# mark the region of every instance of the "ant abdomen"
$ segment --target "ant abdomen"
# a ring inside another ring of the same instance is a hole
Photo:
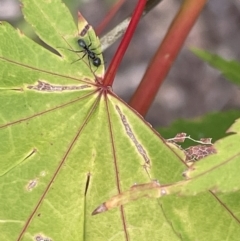
[[[95,57],[95,60],[94,58],[92,62],[94,66],[99,67],[101,64],[101,59],[99,57]]]

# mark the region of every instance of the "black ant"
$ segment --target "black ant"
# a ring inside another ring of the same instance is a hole
[[[98,55],[92,51],[96,49],[90,49],[90,48],[92,44],[91,42],[88,46],[83,39],[78,39],[78,41],[77,41],[79,46],[83,48],[85,50],[77,51],[73,51],[78,53],[83,52],[84,52],[84,54],[81,59],[85,57],[87,53],[89,59],[91,59],[94,66],[99,67],[101,64],[101,59],[95,55]]]
[[[92,62],[92,63],[95,67],[99,67],[102,63],[101,59],[95,55],[99,55],[102,53],[97,53],[99,54],[92,52],[97,49],[96,48],[92,49],[89,48],[93,45],[92,44],[91,39],[89,35],[90,43],[88,46],[86,43],[83,39],[78,39],[77,42],[80,47],[84,49],[82,50],[77,50],[67,49],[70,51],[77,53],[83,53],[83,56],[80,58],[72,62],[73,63],[74,63],[82,59],[87,55],[88,56],[89,66],[90,64],[90,58]],[[84,34],[86,34],[90,27],[88,24],[81,33],[81,37]],[[94,73],[96,71],[95,69]]]
[[[92,64],[97,67],[99,67],[101,64],[101,59],[95,55],[100,55],[93,52],[96,49],[90,49],[90,48],[92,44],[91,42],[88,46],[86,43],[83,39],[78,39],[78,45],[82,48],[84,49],[79,51],[69,49],[67,50],[77,53],[84,53],[84,54],[80,59],[76,59],[78,60],[71,62],[74,63],[82,59],[87,55],[88,55],[88,60],[90,59],[92,60]],[[89,63],[90,65],[90,62]]]

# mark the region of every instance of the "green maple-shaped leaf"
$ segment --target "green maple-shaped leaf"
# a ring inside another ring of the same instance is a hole
[[[227,234],[228,241],[240,236],[239,224],[220,203],[222,199],[237,213],[239,209],[236,203],[237,192],[233,200],[230,196],[222,196],[220,200],[208,191],[194,197],[167,196],[163,199],[141,199],[92,217],[93,210],[100,204],[114,195],[122,193],[135,183],[148,183],[153,179],[159,180],[161,184],[176,183],[182,180],[182,174],[187,168],[181,159],[172,151],[152,128],[136,113],[132,110],[108,88],[101,85],[104,72],[104,66],[95,67],[87,56],[75,63],[71,63],[82,57],[83,53],[76,53],[68,50],[81,50],[76,41],[81,37],[97,53],[101,53],[100,44],[92,29],[79,14],[79,23],[77,27],[66,7],[58,0],[24,0],[22,9],[26,19],[33,27],[38,35],[50,48],[46,49],[29,39],[5,22],[0,24],[0,142],[0,240],[9,241],[34,241],[129,240],[166,240],[170,241],[181,240],[227,240],[224,231],[227,224],[232,224]],[[217,223],[217,232],[211,232]],[[102,55],[97,55],[102,61]],[[60,54],[53,53],[52,49]],[[207,220],[203,217],[208,216]]]
[[[146,240],[149,235],[154,238],[166,236],[175,237],[169,225],[165,225],[164,218],[157,201],[146,203],[142,201],[126,208],[122,207],[102,215],[92,216],[92,212],[99,203],[113,195],[125,190],[135,182],[148,182],[152,178],[167,182],[180,180],[184,165],[142,118],[127,106],[107,88],[100,86],[104,68],[102,64],[97,69],[87,57],[76,62],[71,63],[82,57],[83,53],[74,53],[68,49],[81,50],[76,41],[81,37],[97,53],[101,52],[99,42],[85,20],[80,15],[78,28],[65,6],[59,1],[34,0],[36,1],[23,1],[23,12],[27,21],[31,24],[40,38],[60,55],[55,54],[32,41],[3,21],[0,26],[0,62],[1,76],[0,99],[1,106],[0,127],[0,163],[0,188],[1,192],[0,207],[0,240],[58,240],[124,240],[129,239]],[[151,220],[153,212],[157,213],[155,220]],[[140,220],[139,215],[145,217]]]

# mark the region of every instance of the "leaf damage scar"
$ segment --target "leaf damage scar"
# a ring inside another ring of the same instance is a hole
[[[70,85],[66,86],[60,85],[52,85],[46,82],[39,80],[37,85],[30,85],[26,87],[29,89],[31,89],[39,91],[48,92],[59,92],[73,90],[77,90],[89,88],[92,86],[88,85],[85,85],[87,84],[81,85]]]
[[[28,159],[34,155],[37,151],[36,147],[35,149],[34,147],[31,152],[26,156],[18,162],[14,164],[8,169],[3,171],[2,174],[0,171],[0,177],[5,175],[21,164]]]
[[[37,237],[36,235],[34,240],[37,241],[54,241],[48,237],[44,237],[44,236],[38,234]]]
[[[26,187],[27,191],[31,191],[37,186],[38,182],[38,178],[37,178],[33,180],[30,180]]]
[[[144,167],[150,167],[150,160],[145,150],[141,144],[139,143],[134,134],[125,116],[121,111],[119,107],[116,105],[115,107],[118,112],[118,113],[125,128],[125,130],[127,134],[131,140],[135,145],[138,151],[143,158],[147,166]]]
[[[31,153],[30,153],[23,159],[26,160],[36,153],[38,151],[36,150],[38,149],[34,148]]]
[[[84,37],[90,28],[91,26],[89,24],[85,25],[85,26],[82,30],[79,35],[82,37]]]
[[[45,177],[47,173],[45,172],[47,171],[41,171],[40,174],[39,178],[37,177],[31,180],[30,180],[26,186],[26,190],[30,192],[38,185],[39,181],[40,178]]]
[[[90,171],[87,175],[86,186],[85,187],[85,191],[84,195],[86,196],[88,189],[90,181],[91,174]]]
[[[23,92],[24,91],[23,88],[19,88],[15,87],[17,88],[0,88],[0,92],[2,90],[8,90],[12,91]]]

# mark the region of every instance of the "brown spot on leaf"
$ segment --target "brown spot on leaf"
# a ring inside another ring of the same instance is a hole
[[[36,187],[38,183],[38,179],[36,178],[37,179],[30,180],[27,185],[26,187],[27,191],[31,191]]]
[[[81,33],[80,31],[80,36],[83,37],[84,37],[84,34],[85,36],[88,30],[89,30],[91,26],[88,24],[82,29]]]

